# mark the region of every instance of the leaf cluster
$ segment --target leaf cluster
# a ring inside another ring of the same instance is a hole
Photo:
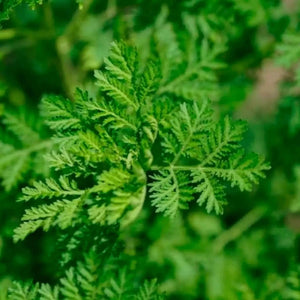
[[[219,180],[228,181],[232,187],[236,186],[241,190],[251,190],[252,184],[257,182],[268,167],[257,155],[245,155],[240,144],[245,130],[244,123],[232,121],[227,117],[219,122],[214,121],[208,101],[204,98],[187,102],[171,97],[173,89],[162,91],[159,84],[164,81],[161,68],[150,61],[142,72],[139,68],[138,54],[134,48],[122,43],[113,43],[110,55],[105,61],[104,69],[95,73],[96,83],[99,87],[99,96],[91,99],[87,92],[78,90],[74,103],[61,97],[49,95],[43,98],[41,110],[47,124],[54,132],[53,142],[58,145],[58,149],[48,154],[48,161],[61,175],[58,180],[52,178],[35,182],[33,187],[24,187],[22,201],[52,199],[52,203],[46,203],[26,210],[22,218],[23,223],[15,231],[15,241],[21,240],[41,227],[46,231],[54,225],[63,229],[85,222],[86,218],[93,224],[112,224],[121,220],[124,226],[136,218],[146,199],[150,198],[157,211],[173,217],[180,209],[186,209],[189,202],[195,198],[199,205],[205,205],[208,212],[222,213],[222,208],[225,201],[225,188]],[[88,187],[80,188],[82,180],[88,180]],[[161,103],[170,110],[161,111]],[[172,82],[179,82],[177,77]]]

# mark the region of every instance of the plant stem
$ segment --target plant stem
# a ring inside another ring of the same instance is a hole
[[[106,20],[110,19],[114,16],[116,15],[117,11],[117,9],[116,0],[108,0],[107,8],[105,14],[105,16]]]
[[[267,207],[257,207],[252,210],[248,213],[231,227],[220,235],[214,240],[212,248],[215,253],[220,253],[228,243],[238,238],[246,231],[252,226],[256,223],[265,215],[267,211]]]
[[[63,75],[65,91],[69,99],[74,100],[73,94],[74,92],[74,88],[79,85],[78,71],[75,68],[70,58],[70,49],[78,30],[83,20],[87,14],[94,0],[86,0],[82,6],[77,10],[63,34],[57,38],[56,43],[56,49],[58,57],[60,62],[62,75]]]
[[[35,39],[35,40],[39,39],[44,40],[53,38],[52,34],[50,31],[44,30],[40,30],[36,31],[32,30],[23,30],[19,31],[14,29],[6,29],[0,31],[0,41],[3,40],[13,40],[13,39],[21,37],[25,37],[31,39]]]
[[[17,34],[17,31],[14,29],[4,29],[6,30],[1,30],[0,33],[0,40],[6,40],[15,38]]]
[[[51,6],[50,2],[46,2],[44,6],[44,12],[46,24],[48,28],[52,33],[55,39],[55,47],[58,60],[59,61],[60,71],[62,79],[63,87],[68,98],[73,99],[73,92],[76,85],[75,74],[74,68],[69,57],[69,53],[70,47],[68,39],[64,34],[58,37],[55,36],[55,23]]]
[[[69,25],[67,26],[63,35],[66,39],[71,40],[74,35],[76,35],[76,33],[81,24],[82,20],[84,19],[90,8],[93,2],[93,0],[85,0],[83,4],[76,12],[69,23]]]

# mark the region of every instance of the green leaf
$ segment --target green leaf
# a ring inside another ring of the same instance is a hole
[[[192,173],[193,180],[191,181],[196,184],[195,191],[200,194],[198,200],[197,198],[197,203],[201,206],[206,204],[206,209],[208,213],[214,211],[218,214],[223,214],[223,206],[225,202],[225,198],[224,187],[216,179],[211,176],[200,170],[193,170]]]
[[[79,196],[83,194],[85,190],[78,190],[77,183],[72,180],[70,182],[69,177],[61,176],[58,181],[58,182],[51,178],[46,179],[45,182],[39,181],[34,182],[32,187],[27,187],[23,188],[22,193],[23,191],[23,197],[19,200],[25,201],[41,199],[48,198],[50,199],[56,197],[75,196]]]
[[[71,201],[69,200],[59,200],[48,205],[47,204],[43,204],[39,206],[30,208],[25,210],[25,213],[22,218],[23,223],[19,227],[15,229],[14,234],[14,240],[16,241],[23,240],[26,236],[35,231],[39,228],[41,228],[45,231],[48,231],[51,226],[57,226],[64,229],[72,225],[78,209],[80,202],[80,198]]]
[[[41,109],[43,116],[47,119],[46,123],[48,124],[50,128],[54,130],[63,131],[71,129],[80,129],[80,121],[79,117],[75,115],[74,110],[70,101],[60,96],[49,95],[43,97],[41,105]]]
[[[48,284],[41,284],[41,286],[39,290],[40,300],[59,300],[59,288],[58,286],[54,286],[53,288]]]
[[[39,285],[25,284],[23,285],[15,281],[9,291],[8,299],[11,300],[36,300],[37,298],[38,293]]]
[[[100,191],[106,193],[111,191],[115,191],[123,187],[130,182],[131,178],[131,176],[129,172],[125,170],[123,170],[119,168],[112,168],[107,171],[102,172],[102,174],[98,177],[98,181],[97,188]]]
[[[191,195],[192,191],[188,185],[189,181],[187,176],[182,173],[177,173],[172,169],[166,171],[160,171],[152,176],[151,177],[153,181],[149,184],[150,186],[150,196],[152,205],[156,207],[156,212],[163,212],[164,215],[174,217],[179,209],[188,209],[188,202],[192,200]]]
[[[137,295],[136,295],[134,299],[139,300],[162,300],[163,298],[163,296],[159,295],[158,290],[157,280],[155,279],[151,279],[153,280],[145,281],[144,283],[140,288]]]
[[[97,80],[97,84],[103,92],[104,92],[109,96],[115,101],[121,105],[127,106],[133,109],[133,110],[137,110],[138,108],[138,104],[136,103],[134,94],[130,87],[125,83],[124,83],[119,80],[114,78],[115,77],[110,77],[104,73],[99,71],[95,71],[95,76]]]

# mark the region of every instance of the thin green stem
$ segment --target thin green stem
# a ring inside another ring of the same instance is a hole
[[[1,30],[0,33],[0,40],[5,40],[12,39],[16,37],[18,33],[15,29],[7,29],[5,30]]]
[[[53,36],[51,32],[47,30],[36,30],[38,31],[30,30],[22,30],[10,29],[0,30],[0,40],[13,40],[13,39],[26,37],[27,38],[36,40],[39,39],[44,40],[53,38]]]
[[[81,24],[83,19],[84,19],[88,12],[93,2],[93,0],[85,0],[83,4],[79,8],[76,12],[66,28],[64,33],[63,34],[64,37],[69,40],[72,40],[73,36],[76,35],[77,31]]]
[[[12,40],[23,37],[30,40],[39,40],[54,39],[56,52],[59,63],[63,86],[63,87],[68,98],[73,99],[74,88],[78,85],[78,74],[75,69],[69,56],[72,42],[83,20],[87,14],[94,0],[86,0],[81,7],[77,10],[63,34],[57,37],[56,34],[54,17],[50,1],[46,0],[43,6],[44,14],[44,18],[47,30],[40,30],[36,31],[32,30],[23,30],[19,31],[15,29],[0,30],[0,40]]]
[[[46,25],[51,33],[55,39],[55,46],[57,57],[59,62],[61,77],[62,77],[63,87],[68,98],[73,99],[73,94],[76,83],[74,68],[69,57],[70,46],[68,38],[64,35],[57,37],[55,35],[56,30],[55,29],[55,22],[52,9],[50,2],[46,2],[44,6],[44,13]]]
[[[59,61],[60,61],[61,71],[64,83],[64,87],[67,95],[71,100],[75,100],[73,95],[75,87],[79,85],[79,78],[78,72],[72,62],[70,58],[70,52],[71,46],[77,33],[80,26],[83,20],[87,14],[94,0],[86,0],[80,8],[76,12],[66,28],[63,34],[57,38],[56,43],[56,49]]]
[[[237,239],[238,238],[245,232],[261,219],[267,212],[267,208],[265,207],[257,207],[252,210],[248,213],[231,227],[220,235],[214,240],[212,248],[215,253],[220,253],[228,243]]]
[[[74,96],[73,95],[75,87],[77,84],[76,73],[74,69],[74,67],[69,57],[70,45],[68,41],[64,36],[61,36],[56,39],[55,44],[56,51],[59,62],[61,72],[63,80],[63,84],[66,94],[69,99],[73,100]]]
[[[171,162],[171,165],[165,166],[152,165],[151,170],[155,171],[164,170],[169,170],[170,168],[170,167],[174,170],[182,171],[199,170],[206,170],[210,169],[212,170],[214,168],[210,168],[202,167],[201,164],[197,165],[173,165]]]
[[[117,7],[116,0],[108,0],[107,8],[105,13],[105,17],[107,20],[110,19],[116,15],[117,11]]]

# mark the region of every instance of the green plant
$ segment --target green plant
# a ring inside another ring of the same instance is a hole
[[[298,36],[296,15],[287,14],[279,1],[258,0],[244,1],[167,1],[107,1],[101,2],[91,1],[53,0],[49,1],[11,1],[0,3],[0,18],[3,28],[0,32],[0,97],[1,103],[0,148],[0,169],[2,205],[0,209],[0,299],[142,299],[297,299],[299,292],[297,243],[298,236],[293,219],[299,210],[298,113],[297,71],[292,70],[300,58],[296,48]],[[291,71],[292,76],[282,79],[281,98],[276,123],[262,120],[246,122],[238,120],[238,108],[255,87],[255,72],[266,59],[275,59],[279,52],[278,62]],[[250,151],[265,152],[273,168],[258,155]],[[269,175],[258,188],[259,179],[264,178],[267,170]],[[266,137],[257,141],[258,135]]]
[[[181,103],[177,100],[163,94],[158,95],[160,71],[151,61],[140,76],[138,68],[137,53],[122,43],[114,43],[104,71],[95,73],[101,94],[97,100],[89,98],[88,93],[78,90],[74,104],[64,98],[53,96],[45,97],[42,102],[42,114],[46,117],[46,122],[55,133],[53,144],[59,150],[52,150],[48,157],[48,162],[60,175],[59,179],[49,178],[45,182],[37,181],[30,187],[24,188],[21,200],[58,199],[50,204],[44,204],[26,210],[21,226],[15,230],[15,241],[23,239],[30,233],[41,227],[47,230],[52,226],[57,226],[63,229],[88,220],[92,223],[111,224],[121,219],[126,225],[136,217],[146,198],[150,198],[157,211],[174,217],[179,208],[187,208],[193,196],[198,198],[197,202],[201,205],[205,204],[208,212],[221,213],[224,200],[224,188],[218,179],[229,181],[232,186],[237,186],[242,190],[249,190],[268,167],[256,155],[246,156],[239,145],[244,131],[244,123],[234,122],[227,118],[218,123],[214,122],[206,99]],[[81,182],[87,177],[90,185],[81,187]]]

